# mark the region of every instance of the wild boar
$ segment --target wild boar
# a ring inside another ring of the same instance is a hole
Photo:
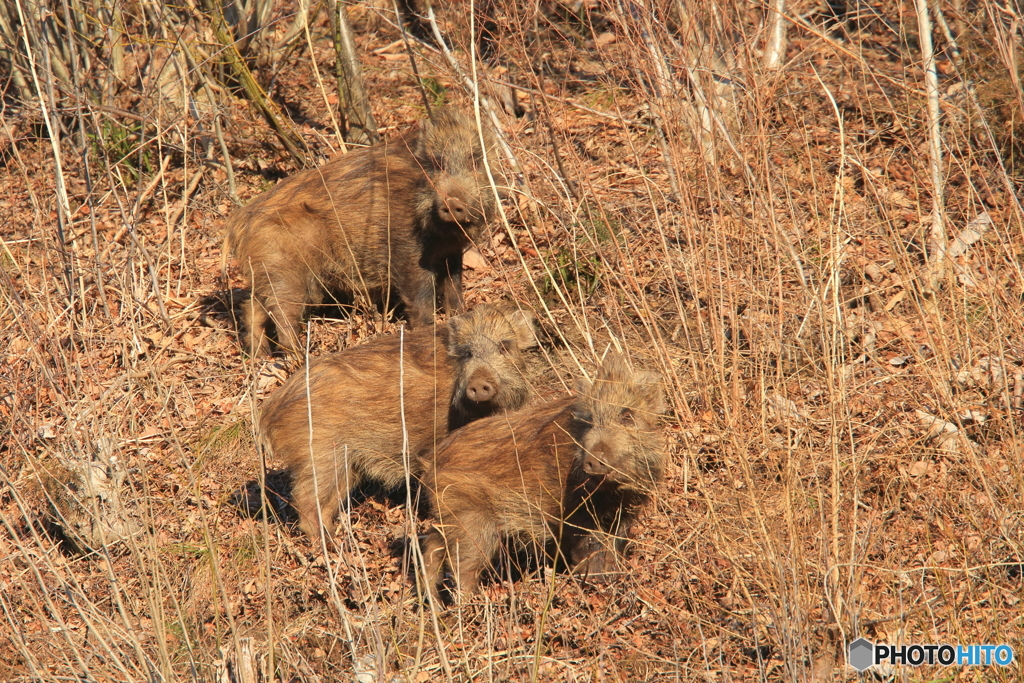
[[[519,409],[528,398],[528,386],[523,375],[523,350],[535,344],[531,315],[509,306],[480,305],[462,316],[452,317],[444,326],[422,328],[404,335],[390,335],[345,351],[318,358],[289,378],[262,406],[260,422],[261,435],[275,457],[291,472],[293,501],[301,529],[314,539],[320,539],[321,522],[330,523],[351,491],[367,478],[392,488],[405,484],[407,470],[418,462],[412,455],[439,442],[447,433],[483,416]]]
[[[377,291],[387,300],[393,289],[399,295],[411,327],[418,328],[432,322],[439,293],[449,314],[462,312],[462,254],[478,236],[496,207],[484,166],[484,146],[474,121],[456,110],[444,107],[397,140],[350,152],[320,167],[296,173],[233,214],[226,223],[226,246],[233,254],[252,292],[242,314],[244,341],[251,355],[266,355],[270,350],[266,332],[273,327],[279,347],[296,356],[299,349],[298,324],[307,307],[323,304],[334,295],[370,296]]]
[[[580,381],[577,398],[564,398],[507,415],[481,419],[448,436],[433,452],[423,455],[419,469],[435,524],[424,540],[425,575],[434,598],[446,563],[455,573],[459,591],[473,591],[505,537],[515,546],[547,546],[552,556],[578,569],[604,571],[609,560],[602,541],[614,538],[612,557],[624,550],[624,537],[665,470],[665,456],[657,429],[658,416],[665,409],[659,375],[653,372],[631,370],[620,354],[606,358],[593,382]]]

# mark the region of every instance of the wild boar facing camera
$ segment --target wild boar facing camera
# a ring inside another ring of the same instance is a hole
[[[534,406],[507,416],[483,418],[448,436],[432,454],[425,454],[419,467],[435,523],[424,542],[423,551],[427,580],[435,599],[445,564],[456,572],[459,591],[472,591],[505,538],[518,547],[547,546],[548,552],[579,571],[606,571],[625,549],[625,540],[633,521],[663,475],[666,463],[656,422],[665,408],[658,374],[630,369],[621,355],[611,355],[604,361],[593,383],[581,380],[578,396]]]
[[[398,293],[412,328],[432,322],[439,293],[449,314],[462,312],[462,256],[466,247],[478,236],[496,204],[484,165],[484,148],[475,122],[455,109],[443,108],[394,141],[352,151],[318,168],[296,173],[233,214],[227,222],[227,242],[252,293],[243,311],[243,332],[248,352],[262,356],[270,351],[267,332],[274,329],[278,345],[291,355],[299,352],[298,324],[307,307],[323,304],[334,294],[370,296],[381,292],[386,300],[392,291]]]
[[[314,539],[320,539],[321,521],[329,525],[352,489],[368,478],[391,488],[406,484],[407,471],[417,475],[415,454],[438,443],[447,433],[479,417],[519,409],[530,393],[522,372],[523,350],[535,344],[531,315],[508,306],[481,305],[461,316],[453,317],[443,326],[422,328],[401,336],[393,334],[341,352],[318,358],[293,375],[263,403],[260,421],[261,435],[275,457],[291,472],[293,501],[301,529]],[[408,436],[408,449],[403,454],[403,430]]]

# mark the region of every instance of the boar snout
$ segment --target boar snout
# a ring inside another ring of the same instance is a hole
[[[469,400],[479,403],[489,401],[494,397],[500,387],[500,383],[494,375],[486,370],[482,369],[478,369],[471,377],[466,388],[466,396]]]
[[[455,198],[450,197],[441,201],[438,211],[440,219],[445,222],[462,224],[467,222],[471,216],[469,209],[465,203]]]
[[[584,473],[591,476],[607,476],[612,472],[611,467],[607,464],[608,454],[607,450],[603,444],[599,444],[586,453],[582,462],[582,468]]]
[[[449,430],[457,429],[473,419],[498,412],[515,410],[524,405],[529,394],[529,387],[522,373],[522,351],[536,344],[532,328],[532,316],[508,306],[478,307],[469,313],[448,319],[447,351],[456,374],[449,412]]]

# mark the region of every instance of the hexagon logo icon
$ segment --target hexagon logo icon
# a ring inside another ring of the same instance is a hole
[[[859,638],[849,644],[848,653],[848,661],[851,666],[858,671],[862,672],[874,664],[873,660],[874,648],[873,644],[864,638]]]

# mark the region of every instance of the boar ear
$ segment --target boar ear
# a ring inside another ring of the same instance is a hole
[[[515,337],[518,348],[521,350],[534,347],[538,345],[537,338],[534,329],[534,316],[532,312],[524,309],[515,309],[508,313],[509,319],[515,333]]]
[[[663,383],[662,376],[656,372],[643,370],[637,372],[636,380],[640,387],[639,394],[642,400],[644,410],[653,417],[662,414],[666,408],[664,398]]]
[[[606,354],[597,371],[597,377],[598,381],[618,381],[627,380],[632,375],[625,356],[621,351],[611,350]]]
[[[414,156],[422,162],[427,161],[432,157],[436,155],[435,145],[435,141],[437,125],[434,120],[428,118],[420,121],[414,138],[413,149]],[[434,114],[435,120],[439,112],[435,111]]]
[[[470,325],[469,317],[473,315],[472,310],[471,312],[456,316],[450,317],[445,324],[448,330],[447,347],[449,351],[454,351],[454,349],[466,335],[466,331]]]

